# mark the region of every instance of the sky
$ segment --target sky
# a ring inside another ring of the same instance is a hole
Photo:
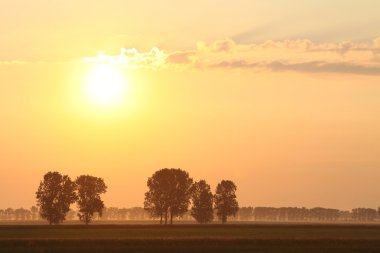
[[[196,180],[205,179],[214,190],[219,180],[228,179],[235,181],[240,206],[279,206],[329,207],[345,209],[380,206],[380,98],[380,2],[376,0],[287,1],[283,0],[187,1],[126,1],[118,0],[96,1],[85,0],[69,1],[47,0],[28,1],[0,0],[0,208],[35,206],[35,192],[44,174],[49,171],[58,171],[74,179],[79,175],[88,174],[104,178],[109,190],[104,196],[105,206],[129,207],[142,206],[147,178],[161,168],[183,168]]]

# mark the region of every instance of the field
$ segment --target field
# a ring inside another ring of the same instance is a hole
[[[57,226],[35,225],[0,225],[0,253],[17,252],[79,252],[83,253],[90,252],[186,252],[280,252],[284,253],[291,252],[332,252],[336,253],[343,252],[380,252],[380,225],[308,224],[234,224],[230,225],[177,225],[169,226],[147,225],[65,225]]]

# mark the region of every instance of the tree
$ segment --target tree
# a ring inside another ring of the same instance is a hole
[[[13,220],[14,216],[14,209],[12,208],[8,208],[4,210],[5,220]]]
[[[145,208],[137,207],[133,207],[128,209],[127,208],[128,214],[129,221],[130,220],[144,220],[146,217],[146,210],[143,209]]]
[[[352,215],[354,220],[359,221],[373,221],[375,220],[377,215],[377,211],[375,209],[367,208],[356,208],[352,210]]]
[[[171,198],[169,198],[170,222],[171,225],[173,222],[173,218],[181,216],[188,211],[188,209],[190,202],[191,193],[191,189],[193,182],[192,178],[190,178],[188,172],[184,171],[180,169],[172,169],[172,175],[170,183],[170,194]]]
[[[19,209],[15,209],[14,212],[15,220],[21,220],[25,221],[26,220],[30,220],[32,216],[32,215],[31,211],[23,208],[17,208]]]
[[[250,207],[243,207],[239,208],[238,214],[240,222],[241,221],[248,221],[252,219],[253,215],[253,209],[254,211],[253,207],[249,206]]]
[[[167,178],[168,178],[169,171],[165,169],[166,170],[161,170],[154,173],[152,177],[148,178],[147,185],[149,189],[145,194],[144,209],[148,211],[152,217],[160,217],[160,224],[164,223],[163,222],[163,217],[165,214],[165,225],[167,222],[167,217],[168,203],[166,194],[166,190],[168,182]]]
[[[38,208],[36,206],[32,206],[30,209],[32,216],[32,220],[38,220],[39,216],[38,218],[39,215],[38,214]]]
[[[95,213],[98,213],[101,217],[104,204],[101,199],[100,194],[106,193],[107,187],[102,178],[100,178],[88,175],[82,175],[77,178],[75,182],[77,186],[77,194],[78,198],[77,202],[79,209],[78,215],[81,221],[84,221],[87,226],[90,223]]]
[[[195,182],[192,187],[192,194],[191,198],[192,202],[191,216],[194,217],[197,222],[203,224],[211,222],[213,219],[213,195],[211,192],[210,187],[206,182],[205,180],[200,180],[199,182]]]
[[[186,212],[190,203],[192,180],[187,172],[180,169],[170,169],[164,168],[154,173],[147,181],[148,190],[145,194],[144,208],[149,211],[152,217],[160,217],[160,223],[162,225],[163,215],[165,219],[165,223],[166,225],[169,216],[171,225],[174,217],[180,216]]]
[[[236,185],[231,181],[229,180],[223,180],[217,185],[216,192],[214,198],[215,208],[217,212],[217,215],[222,222],[223,224],[227,222],[227,217],[233,215],[234,217],[239,208],[235,193],[237,189]]]
[[[40,208],[40,213],[41,217],[47,220],[50,225],[62,223],[65,219],[65,215],[70,209],[70,205],[75,202],[76,198],[75,189],[76,188],[75,183],[71,181],[70,177],[66,175],[62,175],[58,172],[49,172],[44,175],[43,181],[41,181],[36,194],[37,204]]]

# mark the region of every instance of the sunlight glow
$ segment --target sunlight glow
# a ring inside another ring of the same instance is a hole
[[[88,75],[86,83],[86,93],[89,99],[93,102],[99,105],[112,105],[117,104],[121,102],[126,88],[126,80],[116,66],[108,64],[101,64],[103,65],[98,65],[93,68]]]

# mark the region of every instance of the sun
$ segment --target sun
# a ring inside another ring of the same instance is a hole
[[[92,68],[89,73],[87,77],[85,91],[87,96],[90,100],[98,105],[107,106],[118,104],[122,102],[126,87],[126,81],[124,77],[118,68],[115,65],[105,64],[103,65],[98,65]]]

